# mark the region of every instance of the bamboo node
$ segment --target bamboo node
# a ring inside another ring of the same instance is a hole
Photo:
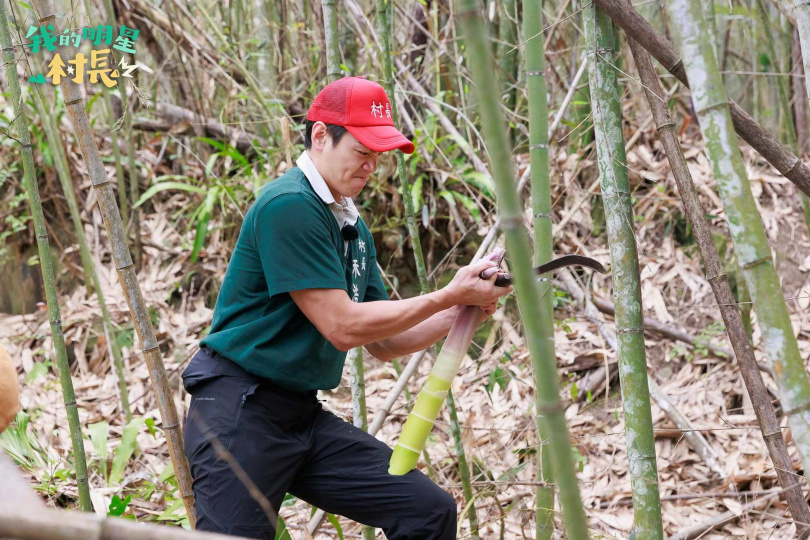
[[[158,347],[160,346],[156,345],[151,347],[146,348],[142,348],[142,353],[146,354],[147,353],[160,348]]]
[[[633,333],[634,334],[640,334],[644,332],[644,328],[632,328],[628,329],[621,329],[616,331],[616,334],[620,335]]]
[[[178,428],[181,425],[179,424],[181,423],[177,422],[171,425],[164,425],[163,428],[165,430],[169,430]]]
[[[549,213],[534,213],[534,218],[542,218],[551,219],[551,214]]]
[[[526,72],[526,74],[532,76],[537,76],[544,75],[544,71],[542,70],[530,70]]]
[[[521,216],[501,216],[501,228],[505,230],[512,228],[512,229],[522,227],[523,223],[523,220]]]
[[[674,73],[679,70],[684,68],[683,67],[683,60],[682,58],[671,67],[666,70],[670,72],[670,73]]]
[[[711,283],[712,283],[716,281],[722,281],[726,279],[727,279],[727,277],[726,273],[722,272],[722,273],[716,275],[708,278],[706,279]]]
[[[606,192],[602,191],[602,197],[605,198],[610,197],[625,196],[630,197],[632,193],[625,191]]]
[[[796,160],[794,163],[788,170],[781,174],[786,177],[789,178],[802,163],[802,161],[797,157],[796,156]],[[807,4],[810,4],[810,0],[808,0]]]
[[[77,405],[77,401],[75,399],[68,402],[65,402],[64,404],[66,408],[72,407]]]
[[[28,143],[20,143],[20,146],[23,148],[32,148],[32,144],[30,142]]]
[[[51,20],[55,21],[56,17],[53,13],[52,15],[50,15],[40,18],[39,21],[41,24],[47,21],[51,21]]]
[[[547,404],[540,404],[537,406],[539,413],[535,416],[538,418],[543,418],[548,415],[554,413],[564,413],[562,402],[558,401],[553,403]]]
[[[673,129],[676,127],[674,123],[671,119],[671,117],[670,116],[670,120],[664,123],[660,124],[656,129],[660,132],[666,129]]]
[[[66,107],[83,101],[83,97],[82,99],[81,97],[74,100],[64,102]]]
[[[531,150],[535,149],[544,148],[548,148],[548,144],[544,143],[537,143],[539,144],[530,145],[529,149]]]
[[[767,262],[772,262],[771,255],[769,254],[767,255],[755,260],[741,265],[742,270],[746,270],[764,263]]]

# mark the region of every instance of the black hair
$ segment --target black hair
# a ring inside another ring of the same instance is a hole
[[[327,131],[331,138],[333,147],[337,146],[347,130],[344,126],[326,123],[325,124]],[[315,122],[307,119],[305,122],[305,129],[304,146],[307,150],[311,148],[312,144],[312,129]]]

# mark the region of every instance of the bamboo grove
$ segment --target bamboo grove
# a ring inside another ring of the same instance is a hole
[[[806,475],[810,462],[810,323],[810,169],[807,164],[810,45],[810,3],[745,0],[727,5],[711,0],[660,0],[634,5],[628,0],[465,0],[435,1],[348,0],[188,2],[35,0],[31,3],[0,1],[0,40],[4,64],[0,105],[0,266],[0,340],[19,368],[24,410],[0,439],[0,468],[9,456],[54,507],[184,526],[154,537],[197,538],[191,473],[183,449],[183,427],[189,402],[178,376],[210,328],[211,311],[245,214],[262,187],[290,168],[303,148],[303,121],[314,95],[329,82],[356,74],[380,83],[390,98],[392,121],[416,143],[415,154],[388,153],[356,202],[374,235],[379,270],[392,300],[431,293],[444,287],[461,266],[487,257],[513,276],[514,289],[488,320],[476,306],[464,306],[446,339],[423,351],[384,364],[359,347],[348,352],[343,389],[319,392],[327,407],[394,449],[388,473],[402,476],[417,468],[456,498],[458,538],[696,538],[706,534],[810,538]],[[136,54],[116,53],[115,84],[77,83],[72,77],[36,82],[57,60],[51,48],[30,45],[47,25],[88,33],[106,24],[137,29]],[[61,519],[82,534],[114,539],[139,534],[117,520],[43,512],[15,512],[31,502],[9,492],[20,489],[15,471],[6,491],[0,485],[0,536],[37,539],[78,538],[58,530]],[[287,496],[275,538],[381,538],[382,533]],[[595,258],[609,269],[610,278],[571,267],[539,275],[533,269],[569,253]]]

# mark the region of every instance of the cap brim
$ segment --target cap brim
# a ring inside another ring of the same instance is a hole
[[[393,126],[347,126],[345,128],[362,144],[373,151],[382,152],[398,149],[407,154],[413,153],[415,149],[415,145]]]

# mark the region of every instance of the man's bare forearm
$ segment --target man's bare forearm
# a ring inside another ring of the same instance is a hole
[[[439,312],[411,328],[397,335],[366,345],[367,350],[373,355],[382,360],[388,360],[416,352],[428,348],[447,335],[460,310],[461,306],[454,306]]]
[[[444,288],[437,291],[417,297],[402,300],[353,303],[344,320],[338,322],[341,328],[341,341],[345,350],[394,337],[416,327],[430,318],[453,307],[456,304]],[[445,334],[450,330],[448,325]],[[434,342],[442,337],[438,336]]]

